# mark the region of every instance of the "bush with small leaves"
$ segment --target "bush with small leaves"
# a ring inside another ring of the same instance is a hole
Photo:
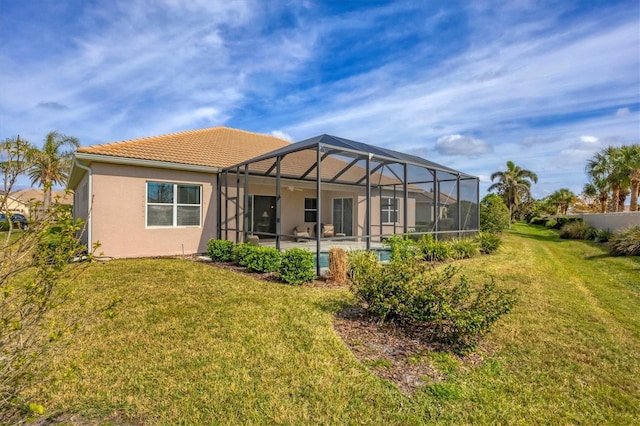
[[[509,210],[504,201],[498,194],[489,193],[480,201],[480,230],[489,232],[498,233],[509,227],[510,218],[509,217]]]
[[[385,240],[384,245],[390,247],[390,255],[391,259],[404,259],[413,258],[422,259],[424,256],[417,243],[408,236],[398,235],[393,235]]]
[[[233,248],[234,246],[232,242],[227,240],[220,240],[212,239],[208,241],[208,248],[207,252],[212,261],[217,262],[227,262],[231,261]]]
[[[514,290],[504,290],[499,288],[492,282],[479,287],[472,287],[464,276],[454,280],[460,269],[450,265],[438,270],[430,269],[428,264],[415,259],[392,260],[388,265],[382,265],[378,262],[362,262],[359,272],[352,279],[352,291],[366,309],[381,321],[394,321],[400,324],[417,326],[429,333],[428,338],[448,344],[457,350],[467,350],[473,348],[481,336],[487,333],[493,324],[503,315],[509,312],[515,304]]]
[[[304,283],[313,281],[316,277],[314,270],[315,264],[313,258],[313,253],[308,250],[297,248],[291,248],[282,254],[279,274],[279,278],[286,283],[294,285],[300,285]]]
[[[273,247],[257,246],[253,246],[246,258],[247,267],[251,272],[266,273],[278,271],[280,267],[281,257],[280,251]]]
[[[249,256],[257,246],[245,243],[237,245],[232,248],[232,260],[236,265],[244,267],[248,267],[248,260]]]
[[[550,228],[548,229],[553,229],[557,227],[557,223],[556,219],[550,218],[552,219],[548,219],[545,223],[545,227]]]

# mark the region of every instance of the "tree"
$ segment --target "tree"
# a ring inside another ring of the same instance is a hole
[[[561,214],[566,215],[569,207],[576,202],[577,198],[573,192],[566,188],[561,189],[556,191],[549,196],[551,202],[553,202],[556,207],[556,214],[560,213]]]
[[[619,159],[621,164],[622,173],[627,173],[628,181],[630,185],[630,211],[638,211],[638,199],[640,195],[640,147],[639,143],[634,145],[620,147],[620,155]]]
[[[19,175],[27,171],[31,165],[31,161],[34,154],[34,149],[28,141],[21,139],[19,135],[16,137],[4,139],[6,140],[0,143],[0,171],[3,177],[2,197],[0,200],[0,212],[6,212],[7,203],[7,199],[6,195],[10,193]]]
[[[23,391],[42,379],[43,365],[51,360],[50,355],[78,324],[81,318],[66,317],[58,309],[66,302],[73,276],[85,267],[86,263],[70,263],[70,261],[85,255],[89,258],[92,254],[85,254],[88,249],[75,238],[82,227],[81,223],[74,221],[68,209],[56,208],[46,211],[44,219],[31,224],[28,231],[15,232],[11,226],[1,233],[7,236],[0,241],[0,424],[22,424],[21,416],[42,410],[40,406],[23,399]],[[26,172],[32,164],[33,147],[20,137],[6,139],[0,146],[0,169],[2,173],[2,187],[6,194],[11,193],[18,176]]]
[[[484,232],[501,233],[505,228],[509,227],[510,221],[509,212],[505,204],[500,196],[496,194],[490,193],[483,198],[480,203],[480,230]]]
[[[512,161],[507,161],[507,170],[494,172],[491,176],[492,183],[497,178],[498,182],[491,185],[487,191],[497,190],[498,194],[502,197],[509,210],[509,216],[512,221],[513,213],[518,206],[522,198],[531,196],[530,190],[532,182],[537,183],[538,179],[537,175],[533,172],[515,165]]]
[[[610,146],[595,154],[593,158],[587,162],[586,171],[590,181],[585,187],[585,194],[597,194],[600,201],[602,214],[607,210],[607,204],[611,204],[611,210],[615,212],[623,210],[627,194],[631,194],[631,210],[635,211],[638,207],[638,199],[640,188],[640,145],[636,144],[631,146],[615,147]]]
[[[44,208],[47,209],[51,203],[51,191],[54,184],[61,184],[66,183],[71,165],[71,161],[74,150],[80,146],[80,142],[77,138],[61,134],[56,131],[52,131],[47,134],[43,147],[34,154],[33,163],[28,172],[33,184],[37,183],[42,185],[44,192]],[[65,147],[73,148],[70,150],[64,150]]]

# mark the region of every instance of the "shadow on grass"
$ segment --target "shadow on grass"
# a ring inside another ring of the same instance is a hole
[[[564,240],[560,239],[558,235],[554,233],[536,234],[531,233],[527,232],[523,232],[515,229],[507,231],[508,234],[524,238],[531,239],[539,241],[552,242],[564,242]],[[539,228],[541,231],[547,229],[543,228]]]

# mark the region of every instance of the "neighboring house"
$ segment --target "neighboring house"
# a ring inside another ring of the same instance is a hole
[[[210,128],[81,148],[76,153],[68,185],[74,192],[74,216],[89,220],[82,240],[90,244],[101,242],[99,252],[112,257],[131,257],[205,253],[208,239],[220,237],[242,242],[254,233],[262,239],[295,240],[294,228],[309,229],[310,236],[316,236],[316,224],[332,224],[336,237],[370,240],[374,234],[379,240],[384,235],[415,231],[477,230],[478,185],[475,178],[419,158],[327,135],[292,144],[276,137],[223,127]],[[321,160],[321,199],[317,198],[316,159]],[[415,165],[422,176],[402,182],[403,166],[405,176],[413,176]],[[438,219],[450,218],[456,225],[438,226]],[[320,152],[325,145],[331,149]]]
[[[35,189],[31,188],[29,189],[17,190],[8,195],[6,208],[9,212],[22,214],[31,220],[35,220],[42,209],[44,197],[44,191],[41,189]],[[55,190],[52,193],[52,202],[57,205],[66,205],[71,206],[73,202],[73,195],[67,191]]]

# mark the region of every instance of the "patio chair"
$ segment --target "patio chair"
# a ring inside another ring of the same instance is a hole
[[[293,233],[296,237],[295,241],[298,242],[305,242],[309,240],[310,236],[309,228],[307,226],[306,228],[302,226],[296,226],[293,231]]]
[[[322,227],[322,235],[324,238],[329,237],[333,237],[334,235],[334,225],[330,224],[324,224]]]

